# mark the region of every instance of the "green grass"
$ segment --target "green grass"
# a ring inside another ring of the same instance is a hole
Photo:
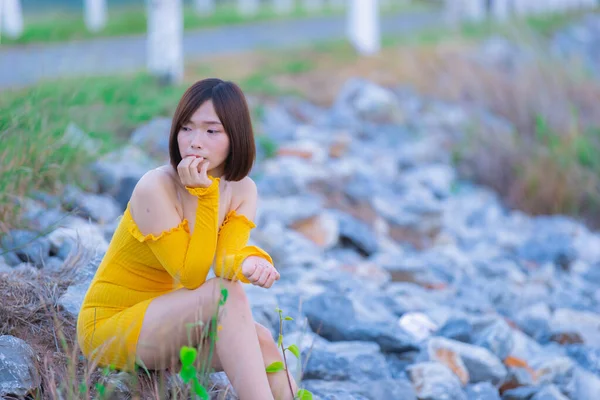
[[[35,43],[62,42],[74,40],[142,34],[146,31],[147,25],[146,11],[144,7],[117,7],[109,8],[108,13],[107,24],[102,31],[95,33],[90,32],[86,29],[83,18],[83,11],[79,13],[65,11],[42,15],[25,16],[25,28],[22,36],[16,39],[2,37],[0,42],[4,45],[17,45]],[[298,1],[293,12],[287,15],[276,14],[270,7],[263,5],[254,16],[244,16],[238,13],[237,8],[230,4],[224,4],[217,6],[213,15],[209,16],[202,16],[197,14],[191,5],[185,5],[184,10],[184,30],[192,30],[270,20],[280,20],[304,18],[316,15],[321,16],[339,15],[344,12],[327,7],[316,13],[310,13],[301,7]],[[419,1],[414,4],[405,5],[397,4],[385,12],[402,12],[426,9],[431,7],[427,2]]]
[[[158,115],[171,115],[185,87],[162,87],[147,75],[64,80],[40,84],[28,89],[3,92],[0,98],[0,139],[2,143],[0,150],[0,208],[0,232],[11,223],[7,220],[15,215],[11,211],[15,198],[20,198],[33,189],[53,191],[59,188],[62,183],[77,181],[81,167],[92,161],[87,153],[60,141],[69,123],[74,123],[94,140],[100,154],[114,149],[123,143],[135,127]]]

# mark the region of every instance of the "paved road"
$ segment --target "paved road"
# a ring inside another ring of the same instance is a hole
[[[76,76],[107,74],[139,70],[145,68],[146,52],[146,43],[144,35],[125,37],[107,38],[67,43],[0,48],[0,88],[21,87],[46,79]],[[220,27],[190,32],[186,32],[184,38],[184,52],[186,60],[195,59],[205,59],[211,55],[268,48],[288,48],[321,41],[343,39],[345,35],[345,19],[339,16],[285,21],[273,21],[234,26]],[[387,16],[382,17],[382,33],[387,34],[407,34],[422,28],[438,25],[443,21],[440,12],[426,11]]]

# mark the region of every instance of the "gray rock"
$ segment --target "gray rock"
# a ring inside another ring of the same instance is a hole
[[[255,179],[257,186],[259,195],[261,199],[267,197],[277,197],[296,196],[301,194],[305,189],[303,182],[292,172],[282,172],[275,174],[266,174]]]
[[[570,345],[565,347],[566,354],[577,362],[580,366],[589,371],[599,376],[600,376],[600,348],[594,348],[587,346],[574,344],[576,345]]]
[[[481,45],[476,55],[476,60],[484,65],[498,69],[504,72],[513,72],[519,67],[524,64],[527,59],[525,52],[516,45],[505,38],[498,36],[494,36],[484,41]]]
[[[416,391],[417,398],[421,400],[466,400],[467,398],[461,387],[460,382],[450,369],[444,365],[436,362],[421,362],[413,365],[407,368],[408,375]]]
[[[253,230],[251,238],[258,245],[270,254],[277,268],[286,268],[292,266],[308,266],[319,265],[322,261],[322,251],[311,241],[299,233],[287,228],[279,221],[270,221],[265,225]]]
[[[78,315],[85,296],[97,269],[101,261],[101,257],[96,257],[84,263],[81,268],[77,268],[78,273],[74,280],[76,282],[69,286],[63,295],[59,298],[59,305],[76,318]]]
[[[502,400],[498,392],[498,389],[489,382],[483,382],[475,384],[466,386],[466,394],[468,400]]]
[[[267,137],[278,142],[293,139],[299,122],[282,106],[278,104],[268,104],[263,106],[263,114],[261,120],[262,129]]]
[[[551,312],[548,305],[540,302],[532,305],[518,312],[515,319],[516,322],[521,329],[530,336],[538,340],[540,340],[548,336],[550,331],[550,326]]]
[[[552,317],[551,323],[551,333],[575,333],[579,334],[586,344],[595,347],[600,347],[600,335],[597,334],[600,326],[600,314],[585,311],[581,311],[564,308],[560,308],[555,311]]]
[[[560,390],[554,385],[551,385],[544,387],[537,393],[533,396],[531,400],[569,400],[569,398],[562,394]]]
[[[59,144],[88,153],[89,156],[93,156],[97,155],[101,145],[98,140],[93,139],[73,122],[70,122],[63,135],[59,140]]]
[[[417,349],[414,339],[397,325],[394,320],[386,321],[370,321],[363,315],[355,311],[352,301],[342,294],[328,293],[323,293],[307,300],[304,304],[304,310],[311,328],[320,335],[331,341],[349,341],[353,340],[377,342],[384,352],[402,352]]]
[[[35,366],[36,358],[34,351],[27,343],[20,339],[9,335],[2,335],[0,338],[0,396],[6,396],[10,395],[17,396],[25,396],[39,387],[41,383],[41,378]]]
[[[323,200],[318,196],[310,194],[304,195],[281,198],[265,198],[261,199],[258,211],[257,226],[266,225],[267,221],[274,220],[280,222],[289,227],[295,223],[314,217],[320,214],[323,209]]]
[[[450,339],[466,343],[470,343],[472,339],[472,333],[473,329],[471,323],[465,318],[450,318],[436,333],[437,336],[441,336]]]
[[[478,334],[473,344],[487,349],[497,356],[500,360],[504,360],[510,353],[512,349],[513,343],[512,329],[503,319],[499,319],[494,323],[487,327],[482,332]]]
[[[573,379],[575,372],[575,363],[570,358],[563,356],[547,355],[531,361],[531,366],[536,372],[536,383],[541,385],[548,384],[555,384],[560,387],[563,388],[567,387]]]
[[[339,227],[340,239],[343,245],[349,244],[351,246],[355,248],[364,256],[369,256],[378,251],[378,243],[375,234],[367,224],[346,213],[337,210],[334,214],[339,223]]]
[[[125,210],[128,201],[131,195],[133,188],[139,179],[148,171],[160,165],[160,162],[154,161],[145,153],[140,149],[132,145],[127,146],[104,156],[90,166],[90,170],[92,171],[99,183],[101,193],[106,193],[117,198],[121,210]]]
[[[526,387],[521,387],[505,391],[502,396],[502,400],[529,400],[541,389],[536,386],[528,386]]]
[[[430,191],[437,198],[445,198],[450,196],[455,178],[455,171],[451,166],[443,164],[432,164],[411,169],[402,173],[400,183],[401,187],[409,188],[415,186],[421,186]]]
[[[357,384],[350,382],[322,381],[324,380],[306,380],[302,382],[301,387],[313,393],[317,399],[326,400],[370,400],[370,398],[361,394],[362,388]]]
[[[402,123],[405,117],[399,101],[392,91],[376,85],[363,79],[354,78],[347,81],[340,91],[331,111],[332,121],[336,121],[336,123],[343,123],[347,126],[355,126],[359,125],[361,121]],[[377,129],[370,132],[371,136]]]
[[[102,194],[100,195],[83,192],[76,188],[71,187],[65,194],[63,201],[64,207],[69,211],[73,210],[84,218],[89,218],[101,224],[112,222],[120,215],[121,211],[117,202],[110,196]]]
[[[60,272],[62,269],[64,265],[64,260],[58,257],[49,257],[45,262],[43,268],[45,271],[52,272]]]
[[[470,375],[470,382],[473,383],[488,381],[495,385],[502,383],[507,375],[507,370],[500,360],[492,353],[487,349],[440,337],[434,337],[429,340],[428,347],[430,358],[435,359],[434,354],[440,349],[445,349],[457,354],[463,361]]]
[[[563,389],[568,398],[572,399],[591,400],[596,400],[600,391],[600,378],[587,371],[580,369],[576,369],[572,381]]]
[[[17,256],[20,261],[30,262],[40,267],[43,265],[44,261],[48,256],[50,252],[50,243],[48,239],[32,231],[20,230],[12,230],[0,240],[0,245],[4,250]],[[12,264],[16,261],[15,257],[9,255],[7,258],[8,263]]]
[[[140,126],[132,133],[130,141],[134,145],[144,150],[153,157],[160,159],[164,159],[168,157],[169,147],[169,141],[171,125],[171,119],[169,118],[158,117],[153,119],[149,122]]]
[[[367,382],[372,380],[391,379],[391,375],[387,369],[387,365],[386,360],[377,344],[369,342],[360,342],[339,342],[313,348],[309,355],[308,360],[303,376],[305,379],[338,380],[350,380],[358,383],[363,382]]]

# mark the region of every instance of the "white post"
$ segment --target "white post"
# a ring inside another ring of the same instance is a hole
[[[84,18],[87,29],[91,32],[98,32],[102,30],[106,25],[107,19],[107,9],[106,0],[85,0],[84,13]]]
[[[484,20],[486,17],[486,11],[485,4],[484,0],[466,0],[465,5],[465,16],[467,20],[477,22]]]
[[[294,0],[274,0],[274,4],[273,4],[275,12],[279,14],[289,14],[293,12],[295,4],[294,5]]]
[[[258,0],[238,0],[238,7],[240,14],[247,16],[251,16],[257,14],[260,6],[260,1]]]
[[[182,82],[184,69],[183,61],[183,13],[181,0],[147,0],[148,26],[147,38],[148,68],[150,72],[169,83],[173,83]]]
[[[3,27],[4,31],[9,38],[15,39],[21,36],[23,32],[23,18],[21,5],[20,0],[0,0],[0,7],[2,10],[1,15],[3,19]]]
[[[495,20],[503,21],[508,19],[510,15],[509,5],[508,0],[494,0],[492,4],[492,8],[491,13]]]
[[[312,13],[313,12],[318,12],[322,10],[323,8],[323,0],[303,0],[304,2],[305,8],[308,12]]]
[[[359,53],[364,55],[368,55],[376,53],[381,49],[378,5],[378,0],[349,0],[350,2],[348,21],[349,25],[348,32],[350,40]]]
[[[215,1],[213,0],[193,0],[194,8],[195,12],[199,15],[204,16],[212,15],[214,13],[215,9]]]

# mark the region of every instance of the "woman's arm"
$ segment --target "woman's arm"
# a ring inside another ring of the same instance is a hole
[[[245,283],[264,284],[270,285],[272,281],[279,278],[278,272],[274,269],[272,260],[268,253],[258,247],[246,245],[250,236],[250,232],[255,226],[253,220],[256,214],[257,200],[258,195],[256,185],[248,176],[238,183],[235,197],[241,199],[239,206],[228,214],[219,233],[215,258],[215,275],[230,280],[239,280]],[[257,268],[252,265],[243,272],[243,266],[252,260],[254,264],[261,264],[267,276],[263,276],[261,282],[261,271],[256,272]],[[272,275],[271,280],[268,274]]]
[[[147,243],[149,247],[161,264],[170,275],[188,289],[194,289],[204,283],[214,257],[217,239],[219,192],[219,179],[214,179],[208,188],[188,188],[189,192],[198,198],[198,205],[195,220],[194,233],[190,235],[187,220],[182,220],[175,207],[175,191],[169,178],[166,174],[159,171],[152,171],[144,176],[139,182],[132,196],[130,210],[137,226],[144,237],[139,239]]]

